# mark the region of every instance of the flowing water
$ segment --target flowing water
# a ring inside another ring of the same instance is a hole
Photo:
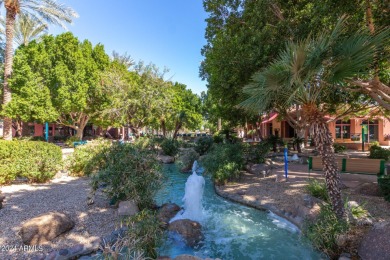
[[[326,259],[321,254],[312,249],[309,243],[303,239],[295,226],[276,215],[237,204],[226,200],[216,195],[210,179],[206,178],[200,214],[195,214],[202,225],[205,238],[203,243],[195,248],[191,248],[185,245],[178,235],[170,233],[159,250],[159,255],[166,255],[172,257],[182,254],[189,254],[204,258],[220,258],[225,260],[266,259]],[[187,178],[190,183],[196,179],[196,183],[202,180],[193,175],[180,173],[175,164],[164,165],[164,174],[166,178],[164,186],[159,192],[156,198],[158,205],[168,202],[173,202],[188,209],[178,214],[175,218],[182,218],[178,215],[186,214],[190,205],[185,205],[188,200],[188,194],[186,194],[183,205],[183,198],[185,194]],[[196,197],[196,193],[189,196]]]

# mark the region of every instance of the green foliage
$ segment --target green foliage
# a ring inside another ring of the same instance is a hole
[[[44,141],[42,142],[46,141],[44,137],[40,136],[23,136],[21,137],[15,138],[16,140],[25,141]]]
[[[0,184],[5,184],[11,182],[17,177],[24,177],[28,178],[30,182],[45,182],[52,178],[61,167],[62,161],[62,153],[60,147],[45,142],[33,141],[0,141]]]
[[[80,141],[80,138],[76,136],[72,136],[68,138],[67,138],[65,142],[65,144],[69,147],[74,147],[73,143],[77,141]]]
[[[243,157],[243,149],[241,144],[229,144],[214,144],[206,156],[202,159],[201,163],[204,168],[206,172],[212,175],[214,180],[219,184],[223,184],[227,181],[233,181],[239,177],[239,170],[241,170],[244,162]]]
[[[214,143],[222,143],[223,141],[223,135],[222,135],[218,132],[213,135],[213,139]]]
[[[283,141],[279,136],[273,135],[268,136],[264,141],[265,142],[266,142],[271,145],[272,148],[275,153],[277,151],[277,147],[280,146],[284,145]]]
[[[315,179],[308,181],[308,184],[305,189],[306,189],[307,192],[314,197],[318,198],[325,201],[329,201],[329,198],[327,190],[326,185],[324,182],[320,182]]]
[[[358,205],[360,206],[355,206],[351,207],[350,211],[351,211],[352,216],[357,219],[364,218],[362,217],[367,217],[369,214],[367,210],[365,209],[363,205]]]
[[[200,154],[198,155],[202,155],[206,154],[213,144],[213,138],[209,137],[200,137],[195,143],[195,147],[194,147],[196,152]]]
[[[378,184],[380,188],[381,192],[385,199],[386,200],[390,202],[390,175],[386,175],[379,178],[378,179]]]
[[[347,150],[346,146],[336,143],[333,144],[334,152],[337,153],[343,153]]]
[[[128,226],[127,238],[135,242],[131,250],[135,251],[143,252],[144,256],[154,259],[158,256],[156,250],[160,244],[163,233],[163,231],[157,218],[155,211],[145,209],[135,215],[129,218],[125,221],[126,226]]]
[[[264,163],[266,158],[266,155],[269,153],[272,146],[273,145],[268,142],[264,142],[264,141],[255,145],[251,145],[248,143],[244,143],[243,146],[244,150],[243,150],[246,156],[246,160],[249,162],[256,163]]]
[[[383,159],[387,161],[389,160],[390,154],[390,150],[385,148],[383,148],[378,145],[371,145],[370,147],[370,151],[369,158],[374,159]]]
[[[195,160],[198,160],[199,156],[199,154],[193,149],[181,149],[179,153],[179,156],[177,160],[177,163],[179,167],[182,172],[190,171]]]
[[[178,152],[179,148],[179,144],[177,140],[176,139],[166,138],[161,143],[161,147],[163,151],[164,154],[170,156],[175,156]]]
[[[87,143],[87,144],[79,146],[74,151],[66,160],[66,166],[72,176],[80,176],[89,175],[93,174],[96,169],[97,169],[102,162],[100,157],[101,153],[111,146],[111,142],[107,140],[102,139],[98,139]],[[68,140],[73,147],[73,140]]]
[[[159,188],[161,183],[160,164],[157,159],[155,152],[145,149],[141,149],[131,144],[115,144],[105,149],[89,161],[94,162],[99,162],[96,166],[97,168],[94,174],[91,175],[92,179],[91,185],[94,191],[102,184],[106,185],[103,191],[114,201],[131,199],[135,201],[141,209],[148,208],[153,205],[153,201],[155,193]]]
[[[349,228],[348,223],[344,220],[338,219],[336,215],[329,204],[321,205],[320,213],[318,217],[314,222],[308,223],[304,229],[304,233],[311,241],[314,246],[319,250],[325,253],[332,258],[336,257],[339,253],[336,241],[337,236],[346,232]]]

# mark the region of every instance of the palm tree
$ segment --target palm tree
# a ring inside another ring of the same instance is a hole
[[[13,46],[15,22],[17,16],[22,13],[25,14],[29,14],[35,19],[44,20],[51,24],[59,25],[64,27],[64,22],[71,23],[73,18],[77,17],[77,13],[70,8],[58,3],[54,0],[0,0],[0,4],[4,3],[4,5],[6,12],[6,20],[5,33],[6,37],[5,58],[4,71],[3,94],[3,105],[8,104],[11,100],[11,91],[9,87],[8,80],[11,76],[12,72],[13,58]],[[7,117],[4,118],[3,137],[7,140],[12,140],[12,119]]]
[[[34,40],[39,40],[47,34],[48,25],[42,21],[36,19],[29,14],[25,14],[21,13],[17,18],[15,22],[14,42],[17,46],[22,45],[28,45],[28,43]],[[0,23],[3,27],[0,27],[0,34],[5,35],[5,31],[6,23],[4,19],[0,18]]]
[[[298,43],[289,42],[277,60],[268,67],[254,75],[252,83],[245,87],[244,92],[250,97],[239,105],[254,112],[267,111],[271,107],[287,107],[296,104],[301,105],[303,117],[310,126],[310,131],[322,160],[326,183],[333,210],[339,218],[345,217],[343,203],[340,190],[340,179],[332,145],[333,141],[325,118],[330,104],[323,102],[346,85],[346,81],[357,75],[364,77],[369,76],[369,69],[372,65],[379,46],[385,43],[386,39],[389,35],[390,30],[383,31],[375,35],[371,35],[360,31],[349,37],[343,35],[346,25],[345,19],[341,18],[331,33],[324,33],[315,38],[310,37]]]

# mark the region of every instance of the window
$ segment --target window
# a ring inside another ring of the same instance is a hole
[[[335,131],[336,135],[336,139],[349,139],[351,135],[350,128],[350,120],[343,121],[341,120],[337,120],[336,123]]]

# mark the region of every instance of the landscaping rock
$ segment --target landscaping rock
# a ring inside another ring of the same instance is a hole
[[[271,171],[271,169],[272,169],[270,164],[252,164],[248,170],[251,174],[262,175],[263,173],[261,172],[265,171],[268,176]]]
[[[163,226],[167,226],[170,220],[171,219],[179,212],[181,208],[176,204],[174,203],[166,203],[162,205],[158,212],[157,217],[159,221],[163,223]]]
[[[183,254],[185,255],[180,255],[174,258],[174,260],[202,260],[204,259],[191,255],[187,255]]]
[[[201,229],[202,227],[200,223],[187,219],[180,219],[182,220],[177,220],[170,223],[168,227],[168,230],[176,232],[182,236],[187,245],[192,247],[199,243],[203,238],[203,233],[202,235]]]
[[[159,258],[158,256],[156,260],[170,260],[172,259],[168,256],[159,256]]]
[[[69,248],[53,251],[46,255],[41,256],[32,258],[32,260],[51,260],[51,259],[56,260],[77,259],[75,258],[87,260],[88,259],[93,259],[88,256],[85,256],[90,254],[98,249],[97,247],[86,246],[81,244],[77,244]]]
[[[158,160],[163,163],[166,164],[170,164],[174,163],[175,159],[174,157],[165,155],[158,155]]]
[[[73,228],[75,224],[68,216],[62,213],[58,212],[50,212],[50,213],[43,215],[37,217],[30,220],[23,224],[20,234],[22,238],[23,243],[29,245],[38,245],[52,240],[61,234]]]
[[[388,260],[390,255],[390,222],[381,222],[374,225],[371,229],[365,236],[361,242],[358,249],[358,253],[362,260]]]
[[[356,225],[372,225],[373,223],[373,221],[369,213],[368,212],[365,214],[361,213],[361,216],[355,216],[352,214],[352,210],[355,208],[356,208],[360,207],[358,203],[355,201],[348,201],[347,204],[347,208],[348,218],[351,222],[352,223]]]
[[[121,216],[132,216],[138,213],[139,211],[139,209],[137,205],[134,201],[121,201],[120,203],[119,201],[118,211],[118,215]]]

